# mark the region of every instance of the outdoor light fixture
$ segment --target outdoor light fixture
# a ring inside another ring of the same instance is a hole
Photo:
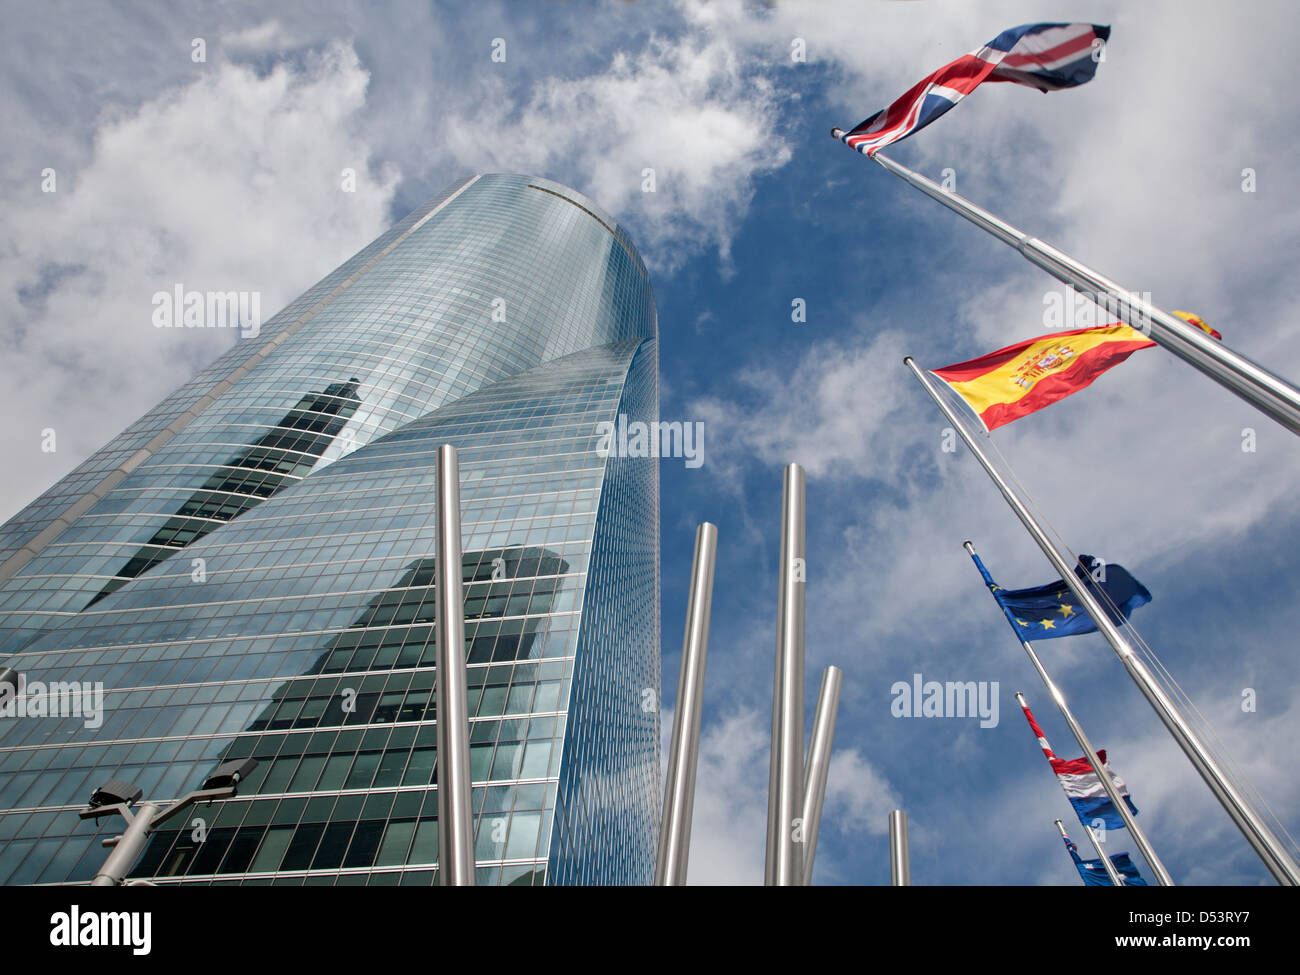
[[[258,764],[255,758],[247,758],[240,760],[233,760],[222,763],[205,779],[202,789],[207,790],[228,787],[232,788],[245,778]]]
[[[237,785],[258,763],[256,759],[248,758],[228,761],[221,764],[206,778],[200,790],[190,792],[169,805],[146,801],[132,811],[131,806],[140,800],[143,790],[121,780],[109,780],[94,791],[87,807],[78,813],[81,819],[97,819],[107,815],[120,814],[128,826],[120,836],[104,840],[103,844],[112,850],[92,882],[92,886],[115,886],[124,884],[126,875],[137,861],[153,831],[163,823],[197,803],[233,797],[237,791]]]
[[[93,808],[121,804],[129,806],[138,801],[142,795],[142,790],[135,786],[122,780],[112,779],[95,789],[89,801],[89,806]]]

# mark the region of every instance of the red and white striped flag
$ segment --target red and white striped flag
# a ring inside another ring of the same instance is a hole
[[[1108,829],[1122,828],[1124,824],[1122,818],[1108,797],[1100,780],[1086,757],[1064,761],[1056,756],[1027,704],[1022,704],[1024,714],[1056,776],[1082,823],[1087,826],[1097,819],[1104,820]],[[1107,765],[1105,749],[1099,749],[1096,756],[1135,816],[1138,811],[1130,800],[1124,781]]]

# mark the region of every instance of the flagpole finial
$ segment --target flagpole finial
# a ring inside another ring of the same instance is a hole
[[[844,130],[837,127],[833,127],[830,131],[831,136],[836,139],[841,139],[844,134]]]
[[[962,544],[963,548],[968,551],[969,554],[974,555],[975,553],[975,549],[972,542],[969,540],[965,540]]]

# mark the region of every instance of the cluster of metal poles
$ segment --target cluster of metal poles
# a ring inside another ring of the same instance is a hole
[[[823,804],[842,677],[839,667],[829,666],[823,675],[810,745],[805,757],[804,742],[806,541],[806,508],[805,475],[801,466],[792,462],[784,471],[771,749],[770,758],[765,879],[767,886],[810,885]]]
[[[781,885],[810,885],[827,780],[843,672],[831,665],[823,674],[811,740],[806,757],[803,746],[804,655],[805,509],[804,471],[797,463],[785,469],[781,538],[781,555],[769,802],[766,883]],[[717,538],[716,526],[705,522],[697,530],[662,820],[656,863],[656,885],[671,886],[686,884],[700,735],[703,692]]]
[[[842,681],[842,671],[833,665],[824,669],[807,754],[804,749],[805,497],[805,474],[798,464],[787,466],[784,479],[766,869],[767,885],[811,885]],[[464,634],[458,462],[456,448],[443,444],[438,453],[436,585],[437,603],[436,660],[439,883],[466,886],[474,884],[473,824],[471,810]],[[705,521],[697,528],[663,811],[655,868],[655,885],[676,886],[686,884],[700,741],[703,695],[717,545],[717,527]],[[897,811],[890,815],[891,869],[894,885],[910,884],[905,815]]]
[[[831,665],[824,670],[808,752],[804,753],[804,693],[805,479],[803,469],[796,463],[785,469],[781,537],[781,550],[767,846],[765,878],[768,885],[810,885],[827,780],[842,680],[840,669]],[[670,886],[686,884],[700,734],[703,692],[717,536],[716,527],[706,521],[697,530],[661,830],[656,863],[656,885]]]

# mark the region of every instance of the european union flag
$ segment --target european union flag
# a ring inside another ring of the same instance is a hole
[[[1064,581],[1018,590],[1006,590],[996,585],[978,557],[973,556],[988,586],[1023,640],[1039,640],[1094,632],[1098,628]],[[1113,623],[1120,624],[1138,607],[1151,601],[1151,593],[1123,567],[1114,563],[1105,563],[1088,555],[1081,555],[1074,571],[1106,609]]]
[[[1075,865],[1079,872],[1086,886],[1112,886],[1110,878],[1103,865],[1099,859],[1084,860],[1080,856],[1074,843],[1066,837],[1065,841]],[[1120,853],[1110,857],[1113,864],[1127,886],[1148,886],[1127,853]]]

